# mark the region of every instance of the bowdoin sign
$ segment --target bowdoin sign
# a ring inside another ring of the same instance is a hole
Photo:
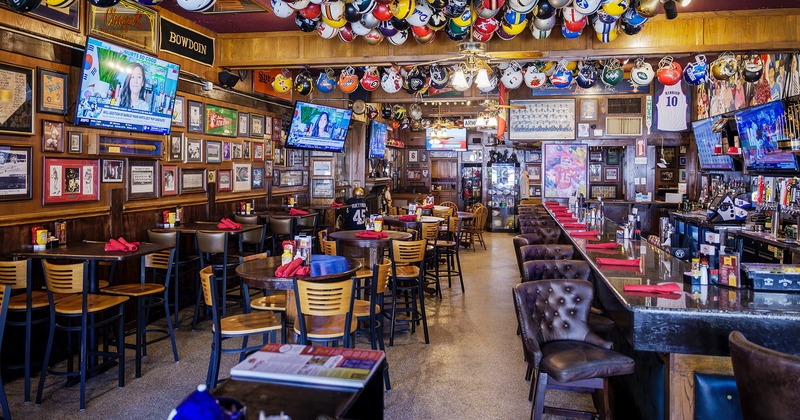
[[[215,56],[214,52],[215,40],[212,38],[163,18],[161,18],[160,31],[160,50],[169,52],[180,56],[209,66],[213,66]]]

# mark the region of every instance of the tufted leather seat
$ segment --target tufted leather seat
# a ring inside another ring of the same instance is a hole
[[[523,269],[522,282],[545,279],[560,279],[589,280],[592,272],[590,266],[586,261],[580,260],[532,260],[523,262]]]
[[[558,260],[573,259],[574,255],[574,249],[572,245],[566,244],[536,244],[532,245],[525,245],[520,249],[523,262],[531,260]]]
[[[521,227],[558,227],[557,221],[550,219],[551,220],[544,219],[519,219],[519,223]]]
[[[522,332],[523,349],[534,376],[531,385],[531,393],[536,390],[531,417],[540,420],[545,410],[544,399],[547,385],[580,387],[583,391],[593,391],[599,394],[595,401],[603,401],[604,407],[596,407],[601,419],[609,415],[608,399],[601,395],[607,391],[607,377],[633,373],[634,363],[631,358],[611,350],[611,343],[601,338],[591,331],[587,322],[593,297],[593,286],[586,280],[539,280],[517,284],[513,290],[515,308]],[[548,408],[548,412],[564,415],[568,410]]]
[[[797,388],[800,383],[800,356],[785,354],[763,347],[749,341],[739,331],[732,331],[728,338],[734,374],[736,381],[743,418],[747,420],[754,419],[780,419],[798,415],[800,411],[800,403]]]
[[[540,237],[540,241],[537,243],[549,244],[562,243],[561,239],[562,231],[559,226],[523,226],[520,231],[524,234],[529,234],[533,233],[538,235]]]

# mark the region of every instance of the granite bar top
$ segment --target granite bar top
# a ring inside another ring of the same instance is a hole
[[[738,237],[746,238],[762,242],[774,246],[782,248],[788,248],[796,250],[800,250],[800,244],[795,238],[781,237],[777,237],[777,238],[768,232],[758,232],[741,230],[739,231],[731,231],[730,233]]]

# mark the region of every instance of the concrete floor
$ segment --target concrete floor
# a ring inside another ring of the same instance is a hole
[[[520,339],[515,335],[516,325],[511,289],[519,280],[510,234],[485,233],[488,250],[461,252],[466,291],[463,295],[456,281],[450,290],[443,283],[443,299],[426,298],[431,344],[425,345],[421,329],[415,334],[402,333],[396,336],[394,348],[387,348],[393,390],[385,394],[385,418],[390,419],[527,419],[531,408],[527,398],[529,383],[524,380],[526,365],[523,360]],[[149,357],[143,361],[143,378],[134,379],[133,351],[128,352],[126,360],[126,383],[124,388],[117,388],[115,368],[87,382],[87,411],[79,412],[79,386],[65,387],[63,378],[48,375],[42,405],[22,404],[22,380],[15,380],[5,386],[13,418],[79,419],[98,418],[120,419],[162,419],[199,384],[204,382],[210,351],[210,327],[208,322],[200,324],[197,331],[190,331],[191,312],[191,308],[181,312],[181,328],[175,333],[181,362],[173,363],[168,340],[149,347]],[[547,405],[584,409],[591,406],[591,396],[561,391],[547,391]],[[238,360],[237,356],[225,355],[220,373],[223,378]],[[356,347],[369,347],[367,340],[360,336]]]

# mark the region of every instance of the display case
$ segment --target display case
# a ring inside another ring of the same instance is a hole
[[[461,169],[461,197],[463,201],[462,208],[468,208],[474,204],[482,201],[482,189],[483,177],[482,168],[480,163],[463,163]]]
[[[487,165],[488,177],[488,187],[487,206],[490,212],[489,217],[490,221],[489,226],[490,231],[497,232],[512,232],[516,230],[517,226],[516,213],[519,194],[519,164],[513,163],[491,163]]]

